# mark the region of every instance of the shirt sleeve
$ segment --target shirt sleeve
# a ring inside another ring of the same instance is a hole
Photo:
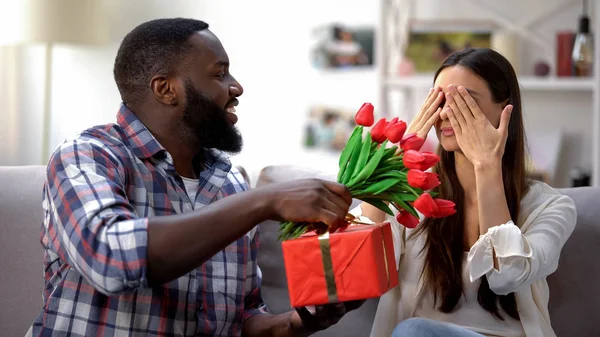
[[[561,250],[575,228],[577,214],[574,203],[568,196],[560,195],[553,198],[536,210],[536,214],[529,215],[534,217],[524,233],[515,225],[513,221],[491,228],[483,235],[478,240],[469,251],[468,260],[470,267],[470,278],[472,282],[485,275],[492,291],[499,295],[505,295],[519,290],[530,285],[534,282],[545,278],[557,269]],[[494,268],[494,254],[498,262],[498,269]]]
[[[139,218],[127,197],[124,183],[122,165],[117,157],[101,143],[94,140],[79,138],[62,144],[53,155],[48,166],[44,205],[46,216],[46,225],[49,236],[49,244],[57,253],[63,261],[74,268],[98,291],[107,295],[117,295],[147,285],[146,275],[147,267],[147,218]]]
[[[250,244],[250,259],[248,260],[247,267],[250,272],[250,276],[246,279],[247,289],[244,301],[244,306],[243,321],[260,314],[269,313],[261,294],[261,285],[262,277],[260,269],[257,262],[257,258],[259,246],[259,235],[258,226],[253,230],[255,231]]]
[[[405,227],[400,224],[396,219],[395,216],[390,216],[389,213],[386,217],[386,221],[389,221],[391,226],[393,239],[394,252],[397,270],[399,266],[401,256],[404,252],[405,238]],[[356,217],[358,221],[366,223],[375,223],[370,219],[364,215],[360,204],[354,208],[349,211],[349,213]],[[396,214],[397,210],[393,209],[394,214]]]

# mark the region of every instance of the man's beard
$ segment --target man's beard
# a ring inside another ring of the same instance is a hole
[[[194,86],[190,83],[185,84],[187,100],[184,110],[182,123],[183,135],[186,139],[190,139],[198,146],[202,148],[212,148],[233,154],[241,152],[243,144],[242,138],[237,128],[228,121],[226,109],[218,106],[214,101],[195,90]]]

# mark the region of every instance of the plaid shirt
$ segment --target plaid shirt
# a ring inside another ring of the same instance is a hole
[[[43,309],[28,332],[28,336],[240,336],[243,322],[252,316],[267,312],[260,293],[260,272],[257,265],[258,233],[256,228],[218,253],[202,265],[179,278],[161,286],[149,287],[147,281],[147,225],[149,217],[184,213],[200,208],[226,196],[246,190],[247,186],[241,174],[233,168],[225,154],[212,150],[206,150],[195,201],[190,200],[181,177],[175,171],[171,155],[163,148],[135,115],[123,105],[117,115],[117,123],[88,129],[60,146],[50,160],[43,197],[44,220],[41,240],[44,250],[45,288],[43,292]]]

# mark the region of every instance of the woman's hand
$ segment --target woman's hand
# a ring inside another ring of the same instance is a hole
[[[412,121],[406,133],[407,134],[415,133],[418,137],[425,139],[438,118],[442,109],[441,106],[444,99],[444,94],[439,86],[435,88],[430,89],[429,93],[419,112]]]
[[[480,109],[477,104],[464,87],[460,86],[457,89],[454,85],[450,85],[446,94],[446,100],[448,104],[445,111],[456,136],[457,142],[462,152],[473,165],[477,167],[499,163],[504,153],[508,130],[508,126],[513,107],[512,105],[507,105],[502,111],[498,128],[494,127]]]

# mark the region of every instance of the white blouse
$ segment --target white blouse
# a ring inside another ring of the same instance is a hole
[[[423,298],[419,298],[415,310],[414,317],[421,317],[454,324],[486,336],[523,337],[525,334],[521,322],[509,316],[500,307],[500,312],[505,321],[497,319],[488,312],[482,309],[477,300],[478,292],[481,279],[470,281],[470,265],[467,258],[468,252],[465,252],[463,259],[462,278],[463,276],[463,294],[453,312],[449,313],[445,313],[438,310],[434,307],[434,300],[432,292],[423,294]]]
[[[441,314],[427,309],[429,296],[418,296],[422,286],[420,276],[423,265],[423,254],[418,254],[424,243],[424,235],[409,237],[413,229],[407,229],[390,216],[394,241],[394,247],[399,276],[399,286],[389,291],[381,297],[371,332],[371,337],[389,337],[397,324],[408,318],[420,316],[454,323],[481,334],[492,336],[504,336],[551,337],[555,335],[550,323],[548,309],[549,291],[546,278],[557,269],[561,250],[574,229],[577,217],[574,202],[567,196],[561,194],[546,184],[537,181],[532,183],[529,190],[522,200],[518,227],[511,221],[491,228],[472,246],[464,262],[464,271],[468,270],[468,276],[463,272],[463,284],[467,285],[461,304],[451,314]],[[469,294],[469,290],[477,292],[479,278],[486,276],[491,290],[500,296],[514,292],[521,321],[508,320],[506,313],[504,322],[481,318],[490,314],[480,307],[480,313],[473,310],[479,307],[475,297]],[[370,222],[362,213],[360,206],[350,212],[357,217],[362,221]],[[494,251],[498,261],[498,270],[494,269],[493,262]]]

